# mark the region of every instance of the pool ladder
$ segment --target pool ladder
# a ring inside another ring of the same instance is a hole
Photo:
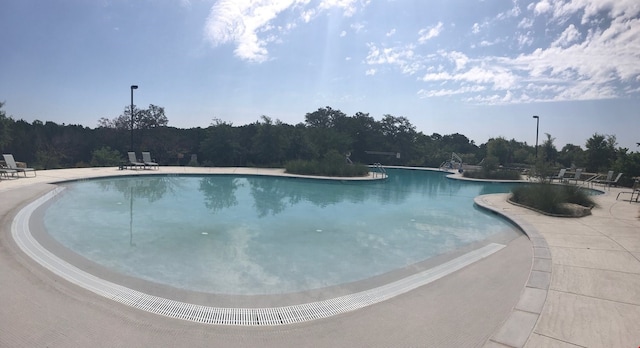
[[[373,173],[373,177],[375,178],[379,177],[377,176],[379,175],[384,178],[387,178],[388,176],[385,169],[382,165],[381,163],[375,163],[372,165],[374,169]]]

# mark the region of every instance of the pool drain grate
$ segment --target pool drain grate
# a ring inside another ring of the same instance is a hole
[[[75,284],[114,301],[142,310],[169,317],[207,324],[254,326],[271,326],[297,323],[324,318],[358,309],[381,302],[412,290],[441,278],[494,253],[505,247],[504,245],[492,243],[435,267],[382,286],[356,293],[312,303],[268,308],[224,308],[191,304],[150,295],[104,280],[81,270],[54,255],[37,242],[29,230],[29,221],[32,214],[37,208],[63,190],[59,187],[42,196],[19,211],[12,223],[12,235],[19,247],[34,260],[57,275]]]

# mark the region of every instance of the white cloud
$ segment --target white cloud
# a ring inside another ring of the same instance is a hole
[[[448,52],[440,51],[439,53],[444,57],[454,62],[456,71],[465,68],[466,64],[469,62],[469,58],[463,53],[455,51]]]
[[[465,71],[453,74],[447,72],[437,73],[428,73],[421,79],[426,82],[461,82],[475,84],[486,84],[491,85],[494,90],[505,90],[516,86],[516,77],[509,69],[496,65],[488,67],[483,67],[475,66]]]
[[[478,34],[480,31],[480,26],[477,22],[473,24],[472,29],[472,33],[474,34]]]
[[[310,8],[306,7],[313,5],[310,0],[254,0],[250,1],[218,0],[212,7],[205,24],[204,33],[205,37],[214,47],[223,44],[233,43],[236,47],[234,51],[235,55],[241,59],[253,62],[261,63],[269,59],[269,53],[267,47],[269,43],[280,42],[279,34],[296,28],[295,22],[290,22],[282,26],[275,26],[271,23],[284,11],[292,11],[299,14],[298,20],[307,23],[315,18],[319,13],[336,8],[342,10],[345,16],[352,16],[360,8],[368,5],[371,0],[322,0],[317,6]]]
[[[552,6],[549,2],[549,0],[543,0],[537,3],[536,3],[533,10],[534,10],[534,14],[539,15],[547,13],[551,11],[552,10]]]
[[[362,23],[354,23],[350,25],[351,28],[355,30],[356,34],[357,33],[361,31],[365,28],[365,25]]]
[[[517,17],[521,14],[521,10],[518,4],[518,0],[512,0],[513,6],[510,10],[500,13],[496,16],[496,19],[501,20],[507,19],[508,18]]]
[[[492,41],[482,40],[479,44],[479,46],[483,47],[487,47],[495,45],[501,43],[503,40],[499,38],[497,38]]]
[[[475,85],[477,86],[463,86],[457,89],[451,89],[429,90],[423,89],[419,90],[417,94],[421,98],[439,97],[455,95],[481,92],[486,90],[486,86],[481,86]]]
[[[518,28],[527,29],[532,27],[534,23],[534,19],[525,17],[519,22],[517,26]]]
[[[372,76],[376,74],[376,69],[370,68],[372,69],[368,69],[365,73],[365,75],[370,76]]]
[[[369,51],[365,62],[369,65],[381,65],[385,64],[394,65],[400,68],[401,72],[404,74],[412,75],[425,68],[420,58],[416,56],[414,52],[415,46],[411,45],[403,47],[380,48],[373,44],[369,44]]]
[[[370,2],[370,0],[322,0],[318,8],[322,10],[328,10],[334,8],[339,8],[344,11],[344,15],[350,17],[354,15],[357,11],[359,7],[363,7],[367,6]]]
[[[517,40],[519,47],[530,46],[531,46],[533,42],[533,38],[532,34],[534,34],[530,31],[525,34],[521,34],[521,33],[517,35]]]
[[[572,24],[568,27],[567,27],[557,40],[552,43],[551,46],[562,47],[566,47],[573,43],[581,38],[581,34],[575,26]]]
[[[504,55],[473,57],[453,50],[440,52],[440,57],[454,63],[443,70],[427,69],[421,80],[427,85],[419,91],[420,98],[439,97],[460,94],[469,95],[465,100],[472,103],[499,104],[527,103],[535,101],[557,101],[609,99],[637,94],[640,90],[640,24],[640,2],[624,0],[616,1],[571,0],[552,2],[542,0],[527,8],[537,15],[546,14],[558,22],[547,25],[546,35],[558,31],[556,39],[530,52],[511,53]],[[519,22],[518,27],[532,27],[525,33],[516,33],[513,39],[519,47],[530,47],[536,34],[532,28],[533,21]],[[503,40],[490,38],[480,42],[480,46],[489,47]],[[501,92],[490,94],[484,93],[480,87]],[[577,18],[581,26],[575,24],[563,25],[570,19],[573,24]],[[424,63],[428,66],[436,66],[431,63]]]
[[[435,26],[428,28],[422,29],[418,32],[419,36],[418,42],[420,43],[424,43],[429,40],[440,35],[440,34],[443,30],[443,24],[442,22],[438,22]]]
[[[341,37],[345,37],[347,34],[347,32],[343,30],[340,34],[339,36]]]
[[[390,37],[392,36],[396,33],[396,29],[392,29],[384,35],[388,36],[386,37]]]
[[[242,59],[255,62],[264,62],[268,57],[268,52],[266,48],[267,41],[258,37],[257,32],[268,27],[269,23],[280,13],[294,4],[294,0],[241,2],[230,0],[220,0],[211,9],[205,28],[205,35],[214,46],[231,42],[236,44],[235,54]]]

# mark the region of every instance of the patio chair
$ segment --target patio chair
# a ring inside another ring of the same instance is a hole
[[[144,170],[145,165],[143,162],[139,162],[136,156],[135,152],[128,152],[129,167],[137,168],[135,167],[143,168]]]
[[[566,168],[562,168],[557,175],[548,177],[546,178],[552,182],[557,179],[560,183],[561,182],[564,180],[564,176],[566,172]]]
[[[14,158],[12,154],[3,154],[3,157],[8,168],[17,172],[23,172],[25,177],[27,177],[27,172],[33,172],[35,177],[37,175],[35,170],[34,168],[22,167],[18,167]]]
[[[611,181],[613,177],[614,171],[610,170],[607,174],[606,179],[602,180],[594,180],[593,183],[596,184],[600,184],[604,186],[609,182]]]
[[[570,183],[572,180],[575,181],[575,182],[577,186],[577,182],[580,180],[582,173],[583,169],[581,168],[577,169],[576,169],[574,177],[569,179],[568,182]]]
[[[154,162],[151,157],[150,152],[142,152],[143,162],[145,166],[154,167],[157,169],[159,169],[159,167],[158,163]]]
[[[619,180],[623,174],[624,173],[619,173],[614,180],[608,180],[606,183],[607,186],[617,186]]]
[[[13,176],[17,171],[13,169],[5,168],[0,168],[0,177],[5,176],[6,178],[10,177],[7,175],[10,174]]]

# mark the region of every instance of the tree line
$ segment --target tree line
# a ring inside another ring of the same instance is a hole
[[[13,153],[16,159],[42,169],[117,165],[131,148],[131,134],[133,130],[133,149],[138,152],[151,151],[155,161],[163,165],[240,166],[279,167],[292,160],[317,160],[336,152],[355,162],[369,164],[378,162],[387,165],[438,167],[456,152],[467,164],[477,164],[488,157],[505,167],[527,168],[543,161],[549,167],[584,168],[588,172],[623,172],[627,185],[633,176],[640,176],[640,152],[618,147],[615,136],[596,133],[581,146],[570,143],[558,150],[551,135],[546,133],[546,138],[538,148],[516,140],[497,136],[480,145],[458,133],[443,135],[436,133],[428,135],[418,131],[407,118],[387,115],[377,121],[367,113],[358,112],[351,116],[328,106],[306,114],[303,122],[293,125],[263,115],[254,123],[238,126],[216,118],[209,127],[182,129],[169,126],[164,108],[152,104],[146,110],[134,107],[132,124],[130,107],[126,107],[121,115],[112,119],[101,118],[96,128],[39,121],[27,122],[6,115],[0,102],[0,149],[5,153]]]

